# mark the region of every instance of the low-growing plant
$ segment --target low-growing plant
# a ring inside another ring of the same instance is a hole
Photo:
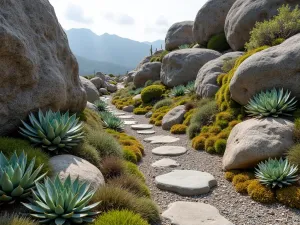
[[[124,159],[128,161],[136,164],[137,162],[137,158],[136,154],[132,151],[128,150],[130,149],[124,148],[123,149],[123,155]]]
[[[118,177],[125,173],[125,168],[122,159],[119,159],[121,158],[110,156],[112,157],[107,157],[103,159],[101,163],[100,170],[106,180],[111,179],[115,177]]]
[[[296,186],[288,186],[290,187],[286,187],[279,189],[276,190],[276,197],[279,202],[290,207],[300,209],[300,188]]]
[[[223,62],[222,71],[225,73],[227,73],[234,68],[237,58],[227,58],[229,59],[224,59]]]
[[[181,45],[177,48],[182,49],[186,49],[190,48],[190,45],[188,44],[185,44]]]
[[[153,84],[153,81],[151,80],[149,80],[145,82],[145,86],[143,87],[147,87]]]
[[[108,110],[108,105],[105,101],[101,100],[98,100],[93,103],[96,105],[96,106],[99,112],[103,112]]]
[[[160,85],[150,85],[142,90],[141,94],[141,98],[143,102],[144,103],[148,103],[154,100],[160,99],[165,90],[164,86]]]
[[[182,124],[176,124],[172,126],[170,132],[173,134],[185,134],[186,132],[187,126]]]
[[[190,81],[185,87],[185,93],[188,94],[194,94],[195,92],[195,81]]]
[[[7,214],[7,213],[0,216],[1,225],[36,225],[40,224],[36,221],[32,220],[29,218],[16,214]]]
[[[124,128],[124,123],[121,119],[114,115],[110,112],[100,112],[100,116],[104,124],[104,127],[118,131],[122,131]]]
[[[171,94],[169,94],[173,97],[184,96],[186,92],[186,90],[185,86],[181,85],[175,87],[171,90]]]
[[[300,143],[300,118],[297,118],[297,116],[294,122],[293,137],[293,138],[296,143]]]
[[[288,150],[287,154],[287,158],[289,162],[293,165],[297,166],[299,169],[300,165],[300,144],[297,144],[293,146]]]
[[[247,191],[249,196],[255,201],[263,203],[272,203],[276,201],[275,195],[271,188],[268,187],[263,185],[257,180],[253,180],[248,184]]]
[[[212,49],[218,51],[225,51],[229,49],[230,49],[230,47],[228,43],[226,38],[225,33],[219,33],[221,34],[214,35],[208,42],[207,47],[208,49]]]
[[[166,106],[170,106],[174,103],[172,99],[168,98],[164,99],[163,99],[157,102],[153,107],[153,109],[154,111],[162,107]]]

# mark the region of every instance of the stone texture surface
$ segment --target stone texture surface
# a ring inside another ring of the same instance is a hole
[[[175,160],[167,158],[163,158],[163,159],[157,161],[151,164],[151,166],[155,168],[166,167],[170,167],[172,168],[180,166],[180,164],[175,161]]]
[[[97,89],[99,89],[103,87],[104,85],[104,81],[99,77],[95,77],[90,80],[93,84],[94,84]]]
[[[94,103],[87,102],[86,108],[90,109],[94,111],[98,112],[98,110],[96,106],[97,105],[92,104]]]
[[[249,33],[254,27],[256,22],[266,20],[271,18],[278,13],[277,9],[284,4],[289,4],[290,6],[294,6],[300,2],[296,0],[271,0],[236,0],[227,15],[225,23],[225,31],[228,42],[231,47],[235,51],[243,49],[245,43],[249,41],[250,37]]]
[[[155,180],[157,187],[163,190],[174,192],[184,196],[191,196],[203,194],[208,193],[212,187],[216,186],[217,182],[214,177],[210,174],[205,172],[196,171],[192,170],[175,170],[171,172],[163,175],[161,175],[156,177]]]
[[[155,52],[154,52],[152,56],[148,56],[143,59],[138,65],[135,70],[135,72],[141,68],[144,64],[149,63],[152,57],[159,56],[163,51],[164,50],[159,50]],[[132,74],[133,76],[135,75],[133,74]]]
[[[228,170],[235,169],[252,168],[256,166],[258,162],[269,159],[267,158],[279,157],[283,156],[288,149],[294,144],[293,139],[293,123],[287,120],[280,118],[265,118],[263,119],[249,119],[235,126],[231,132],[227,142],[225,153],[223,157],[223,169]]]
[[[105,75],[101,72],[97,72],[96,75],[96,77],[98,77],[104,82],[106,79]]]
[[[138,134],[144,134],[145,135],[154,134],[157,132],[154,130],[140,130],[142,131],[137,131]]]
[[[48,1],[35,1],[25,0],[21,1],[11,0],[6,1],[1,1],[0,14],[1,21],[0,26],[0,101],[0,136],[6,135],[16,130],[21,123],[21,119],[25,119],[30,111],[37,111],[39,108],[45,110],[51,109],[56,110],[79,112],[85,108],[87,100],[85,91],[79,79],[78,64],[69,47],[67,37],[64,31],[58,22],[53,8]]]
[[[165,56],[162,63],[161,75],[160,80],[161,78],[162,83],[169,87],[172,87],[187,83],[196,79],[199,69],[208,62],[221,56],[221,54],[214,50],[194,48],[184,49],[173,51]]]
[[[77,179],[75,178],[79,177],[80,181],[91,183],[91,188],[96,190],[97,189],[101,186],[105,184],[104,178],[102,174],[99,169],[87,161],[81,158],[71,155],[57,155],[59,156],[55,156],[50,159],[50,163],[53,169],[53,173],[54,175],[58,174],[61,179],[66,179],[68,175],[70,175],[72,179]]]
[[[216,93],[219,89],[220,88],[218,84],[217,83],[217,79],[219,75],[224,73],[224,71],[222,70],[225,60],[228,60],[236,58],[242,55],[244,53],[242,52],[231,52],[223,55],[218,58],[215,59],[210,61],[203,66],[199,71],[195,82],[195,87],[197,95],[198,96],[202,98],[207,98],[214,97]]]
[[[99,100],[99,93],[97,89],[93,83],[87,79],[81,76],[80,75],[80,79],[83,86],[87,95],[87,101],[92,102],[90,103],[94,103],[97,100]]]
[[[161,147],[154,148],[152,151],[152,153],[156,155],[167,156],[177,156],[185,154],[187,151],[188,150],[184,147],[178,146],[159,146]]]
[[[142,67],[138,70],[136,72],[133,76],[134,76],[133,80],[134,84],[137,88],[142,87],[144,87],[145,83],[149,80],[155,81],[160,79],[161,63],[159,62],[148,62],[141,66]]]
[[[165,41],[165,46],[166,50],[171,51],[176,49],[180,46],[184,44],[191,44],[194,42],[192,29],[193,27],[194,22],[192,21],[182,21],[184,22],[179,22],[172,25],[169,29],[166,36]]]
[[[298,63],[300,59],[300,33],[290,38],[281,44],[257,53],[245,60],[239,67],[235,73],[230,83],[230,91],[233,99],[242,105],[246,105],[252,96],[263,90],[271,89],[275,87],[291,91],[293,96],[300,98],[299,79],[300,81],[300,64]]]
[[[105,85],[107,90],[112,93],[117,91],[117,86],[108,82],[106,82]]]
[[[137,124],[137,121],[124,121],[124,124],[127,125],[132,125]]]
[[[153,127],[153,125],[147,124],[136,124],[138,125],[133,125],[130,127],[134,130],[146,130],[154,128]]]
[[[193,36],[195,41],[200,44],[206,44],[212,36],[220,33],[224,32],[224,30],[225,20],[228,12],[233,4],[236,0],[210,0],[206,2],[206,3],[199,11],[196,17],[193,28]]]
[[[122,107],[124,108],[122,110],[126,112],[133,112],[134,108],[134,106],[133,105],[129,105],[129,106]]]
[[[131,115],[119,115],[118,117],[121,119],[132,119],[135,118]]]
[[[162,123],[162,129],[166,130],[170,130],[172,126],[176,124],[180,124],[182,123],[184,119],[184,114],[186,113],[185,106],[183,105],[179,105],[181,106],[178,106],[169,111],[163,118]]]
[[[104,95],[108,95],[109,93],[106,88],[101,88],[100,87],[99,92]]]
[[[162,144],[173,143],[179,141],[180,139],[176,137],[171,136],[159,135],[158,136],[154,136],[147,138],[144,139],[145,142],[148,142],[152,144]]]
[[[196,202],[189,202],[179,201],[170,204],[167,210],[163,212],[162,217],[169,219],[173,225],[235,225],[232,223],[222,216],[220,214],[218,209],[208,204]]]

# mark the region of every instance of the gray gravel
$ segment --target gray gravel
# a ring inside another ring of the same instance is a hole
[[[144,137],[150,137],[151,135],[139,135],[126,124],[125,130],[127,134],[134,136],[142,142],[145,147],[145,157],[140,165],[140,169],[144,174],[146,178],[146,182],[151,191],[153,200],[160,206],[162,212],[167,209],[168,204],[177,201],[189,201],[206,203],[214,206],[219,210],[221,214],[236,225],[300,225],[300,210],[291,209],[280,204],[264,205],[251,200],[247,195],[238,194],[234,189],[232,184],[224,179],[224,173],[221,168],[221,156],[211,155],[203,151],[196,151],[191,148],[190,143],[186,135],[173,135],[180,138],[181,140],[171,145],[183,146],[188,148],[187,153],[183,155],[174,157],[169,157],[175,160],[181,165],[175,169],[182,169],[197,170],[210,173],[215,177],[218,183],[217,187],[212,189],[210,193],[198,196],[189,197],[185,197],[158,189],[155,184],[154,179],[157,176],[172,171],[172,168],[152,168],[151,164],[156,161],[163,158],[162,156],[156,156],[151,153],[152,149],[162,145],[154,144],[150,144],[143,141]],[[140,124],[148,123],[148,119],[144,116],[134,115],[135,120]],[[153,127],[157,135],[170,135],[169,131],[165,131],[158,127]],[[169,221],[163,220],[161,225],[172,225]]]

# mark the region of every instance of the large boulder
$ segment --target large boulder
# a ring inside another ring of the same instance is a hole
[[[67,37],[64,31],[58,22],[53,8],[48,1],[14,0],[8,0],[0,2],[0,16],[1,20],[0,25],[0,119],[0,136],[8,134],[16,130],[21,123],[21,119],[25,119],[30,111],[35,111],[39,109],[46,110],[50,109],[64,111],[69,110],[75,112],[82,111],[86,105],[86,94],[79,79],[78,64],[69,47]]]
[[[151,58],[154,57],[161,55],[161,54],[163,51],[164,50],[159,50],[155,52],[154,51],[153,55],[148,56],[143,59],[138,65],[135,70],[136,71],[140,69],[141,69],[142,66],[147,63],[150,62]],[[133,72],[132,70],[131,72]],[[150,50],[150,47],[149,48]],[[130,72],[129,73],[130,75]]]
[[[149,80],[155,81],[160,79],[161,63],[159,62],[148,62],[150,63],[146,63],[132,76],[134,76],[133,80],[134,84],[137,88],[142,87],[144,87],[145,83]]]
[[[90,80],[93,84],[94,84],[97,89],[99,89],[103,87],[104,85],[104,84],[103,80],[99,77],[95,77]]]
[[[193,34],[192,30],[193,28],[194,21],[182,21],[184,22],[179,22],[172,25],[169,29],[166,36],[165,41],[165,49],[169,51],[175,50],[176,49],[180,46],[184,44],[190,44],[194,43]]]
[[[71,179],[73,180],[79,177],[79,180],[91,184],[91,189],[97,190],[99,187],[105,184],[105,181],[103,176],[100,170],[96,167],[87,161],[81,158],[71,155],[57,155],[59,156],[55,156],[50,159],[50,163],[53,169],[53,173],[54,175],[58,174],[61,179],[64,180],[70,175]]]
[[[126,76],[124,80],[124,84],[126,85],[131,82],[133,82],[133,77],[134,79],[133,75],[136,73],[135,69],[134,71],[130,71]]]
[[[262,119],[250,119],[235,126],[231,132],[227,142],[225,153],[223,157],[223,169],[227,170],[236,169],[253,168],[261,161],[266,160],[269,158],[284,156],[287,150],[294,144],[293,139],[293,130],[294,124],[287,120],[280,118],[266,118]]]
[[[106,82],[105,85],[107,90],[112,93],[117,91],[118,87],[117,89],[117,86],[108,82]]]
[[[104,83],[105,79],[105,75],[101,72],[97,72],[96,75],[96,77],[99,77]]]
[[[195,87],[197,95],[202,98],[208,98],[212,97],[216,94],[220,87],[217,83],[217,79],[219,75],[225,73],[222,69],[223,66],[226,61],[234,59],[242,55],[244,53],[242,52],[231,52],[225,54],[218,58],[210,61],[203,66],[199,71],[196,78]]]
[[[298,35],[291,37],[280,45],[270,48],[255,54],[250,57],[243,62],[235,73],[230,83],[230,91],[234,100],[243,105],[247,104],[252,96],[263,90],[270,89],[276,87],[291,91],[293,96],[296,96],[299,100],[300,96],[299,82],[300,76],[299,72],[300,70],[300,33]]]
[[[183,105],[179,105],[181,106],[178,106],[169,111],[163,118],[162,123],[162,129],[166,130],[170,130],[173,125],[182,123],[184,119],[184,114],[186,113],[185,106]]]
[[[249,41],[250,37],[250,32],[255,26],[256,22],[263,21],[269,19],[278,14],[278,9],[281,5],[286,4],[293,6],[299,4],[299,0],[236,0],[227,15],[225,23],[225,33],[229,44],[233,50],[240,50],[244,48],[245,43]]]
[[[172,52],[166,55],[163,60],[160,80],[161,78],[162,83],[169,87],[172,87],[187,83],[196,79],[199,69],[208,62],[221,56],[221,54],[216,51],[207,49],[189,48],[191,49],[187,49],[177,50]]]
[[[209,0],[199,11],[196,17],[193,28],[193,36],[195,41],[200,44],[206,44],[212,36],[220,33],[224,32],[224,30],[225,20],[228,12],[233,4],[236,0]]]
[[[94,84],[89,80],[81,76],[80,75],[80,79],[83,86],[86,92],[87,96],[87,101],[92,102],[90,103],[94,103],[97,100],[99,99],[99,92]]]

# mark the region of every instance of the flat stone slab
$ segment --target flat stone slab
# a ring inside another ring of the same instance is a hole
[[[168,158],[164,158],[155,162],[150,166],[155,167],[171,167],[173,168],[176,167],[181,165],[174,160]]]
[[[133,125],[139,123],[136,121],[124,121],[124,124],[127,125]]]
[[[203,194],[208,193],[212,187],[216,186],[217,182],[214,177],[210,174],[205,172],[196,171],[192,170],[173,170],[172,172],[162,175],[156,177],[155,180],[157,187],[163,190],[174,192],[179,194],[183,196],[191,196]]]
[[[118,112],[114,112],[112,113],[116,116],[121,116],[127,114],[125,113]]]
[[[144,139],[145,142],[148,142],[152,144],[162,144],[173,143],[180,140],[181,139],[172,136],[168,136],[160,135],[158,136],[154,136],[147,138]]]
[[[133,125],[130,127],[134,130],[146,130],[154,128],[153,127],[153,125],[147,124],[136,124],[138,125]]]
[[[177,146],[159,146],[161,147],[154,148],[152,151],[152,153],[156,155],[167,156],[176,156],[184,154],[188,151],[187,150],[185,147]]]
[[[157,132],[153,130],[141,130],[136,132],[139,134],[144,134],[145,135],[154,134]]]
[[[218,209],[208,204],[193,202],[187,202],[179,201],[170,204],[165,212],[163,212],[162,217],[171,220],[172,225],[235,225],[232,223],[222,216],[220,214]]]
[[[122,115],[118,116],[120,119],[131,119],[135,118],[131,115]]]

